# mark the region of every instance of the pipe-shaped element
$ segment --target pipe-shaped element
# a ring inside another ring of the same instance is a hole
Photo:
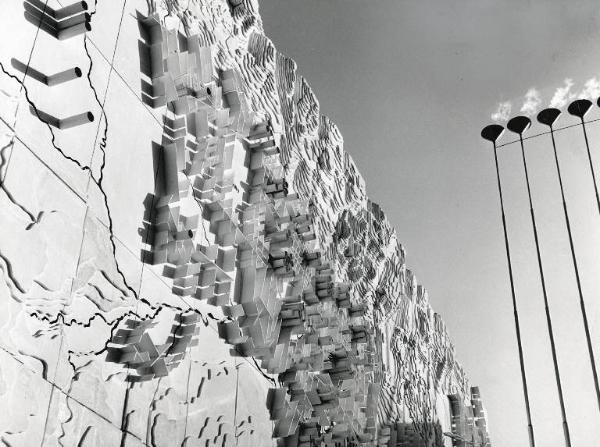
[[[531,417],[528,388],[526,375],[524,357],[522,346],[520,324],[516,296],[515,291],[512,265],[503,198],[497,151],[497,142],[504,132],[504,128],[496,123],[485,127],[481,133],[481,137],[493,143],[493,147],[498,189],[499,195],[506,254],[507,260],[512,301],[514,318],[521,375],[527,421],[527,427],[530,447],[535,447],[535,443],[534,432]]]
[[[94,121],[94,116],[91,111],[86,112],[69,117],[61,119],[57,118],[50,114],[34,108],[30,106],[30,112],[41,120],[54,127],[62,130],[78,126],[89,123]]]
[[[60,21],[65,19],[76,14],[79,14],[88,10],[88,6],[87,2],[83,1],[79,1],[72,4],[56,10],[49,6],[44,2],[40,0],[26,0],[23,4],[28,4],[39,10],[41,12],[56,20],[56,21]]]
[[[11,59],[11,64],[15,69],[28,76],[48,86],[52,86],[61,84],[82,77],[82,70],[78,67],[71,68],[51,75],[46,75],[35,69],[14,58]]]
[[[59,40],[64,40],[84,33],[91,30],[91,15],[86,12],[81,12],[75,15],[70,16],[59,21],[49,13],[46,5],[41,5],[31,0],[24,2],[24,15],[26,20]]]

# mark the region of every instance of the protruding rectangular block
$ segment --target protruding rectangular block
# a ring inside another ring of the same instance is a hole
[[[41,12],[43,12],[57,21],[61,21],[73,15],[78,14],[84,12],[88,10],[88,5],[86,1],[78,1],[72,4],[56,10],[49,6],[44,2],[40,0],[26,0],[25,5],[29,4],[37,9]]]

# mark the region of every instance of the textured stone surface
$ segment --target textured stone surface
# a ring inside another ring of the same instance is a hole
[[[394,445],[414,438],[413,445],[464,445],[464,441],[486,441],[485,417],[477,390],[470,387],[441,320],[430,307],[426,292],[406,266],[404,251],[381,209],[367,198],[365,185],[334,123],[319,113],[319,104],[305,79],[297,74],[295,62],[277,51],[263,31],[256,0],[228,0],[95,2],[88,11],[91,30],[61,41],[23,18],[24,3],[11,0],[0,20],[6,43],[0,50],[0,205],[4,211],[0,215],[0,390],[6,410],[0,418],[0,439],[12,445],[162,445],[269,445],[350,442],[366,445]],[[47,75],[78,66],[83,76],[51,87],[18,70],[12,57]],[[67,129],[47,125],[40,111],[63,118],[91,111],[95,120]],[[64,4],[49,0],[47,5],[58,11]]]

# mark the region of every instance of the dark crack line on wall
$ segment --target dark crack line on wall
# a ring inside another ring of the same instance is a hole
[[[26,292],[14,275],[10,261],[0,252],[0,259],[5,266],[0,268],[6,275],[12,284],[21,294],[25,294]],[[23,302],[16,297],[12,293],[11,295],[17,302]],[[10,284],[7,284],[9,287],[10,289]]]
[[[104,105],[100,100],[96,89],[92,82],[91,77],[93,66],[93,61],[88,49],[87,44],[88,39],[86,34],[84,37],[84,50],[89,60],[90,64],[87,74],[88,83],[94,95],[95,99],[101,110],[102,117],[104,118],[104,130],[103,135],[98,146],[102,154],[102,162],[99,169],[100,173],[98,180],[98,186],[102,185],[104,168],[106,164],[106,151],[108,132],[108,119]],[[95,14],[95,10],[91,15]]]
[[[95,284],[88,283],[96,292],[102,301],[111,301],[110,299],[106,298],[101,288]],[[83,295],[90,301],[100,310],[102,310],[102,307],[95,303],[91,297],[87,294]],[[124,302],[124,298],[120,298],[123,300]]]
[[[135,311],[130,311],[112,321],[108,321],[102,314],[97,312],[85,322],[81,322],[74,319],[69,320],[65,320],[65,313],[61,310],[56,317],[52,319],[44,315],[41,315],[36,312],[31,312],[29,315],[46,322],[51,326],[60,322],[64,325],[69,327],[75,325],[83,327],[90,327],[92,321],[98,318],[102,319],[107,325],[111,325],[120,320],[126,316],[134,316],[142,321],[155,318],[158,313],[165,309],[171,309],[183,313],[192,312],[199,315],[205,327],[209,326],[209,318],[220,323],[221,320],[215,317],[209,312],[206,316],[198,310],[191,307],[186,308],[164,303],[158,306],[154,306],[146,298],[140,298],[140,302],[146,304],[151,310],[155,311],[154,315],[145,317],[141,316]],[[0,258],[6,261],[6,258],[0,254]],[[19,288],[22,294],[26,292]]]
[[[12,146],[14,146],[14,138],[15,140],[14,134],[13,134],[10,139],[9,143],[0,149],[0,182],[4,182],[5,176],[7,175],[7,171],[9,159],[6,159],[4,154],[7,149]],[[11,148],[11,152],[12,154],[12,150]]]
[[[120,291],[123,295],[127,294],[126,290],[123,289],[112,280],[108,275],[105,270],[101,269],[100,272],[103,278],[114,288]]]
[[[278,384],[277,383],[276,380],[270,377],[266,374],[264,373],[262,369],[258,364],[255,357],[251,357],[257,369],[265,379],[266,379],[274,385]],[[241,352],[238,351],[237,347],[235,347],[237,353],[238,352],[241,356]]]
[[[155,447],[154,438],[154,429],[159,415],[154,416],[153,412],[156,411],[156,407],[157,401],[156,397],[158,393],[162,380],[162,376],[158,380],[154,393],[149,405],[147,421],[146,426],[146,443]]]
[[[36,360],[41,364],[42,368],[42,374],[41,374],[44,380],[47,380],[48,367],[48,363],[43,359],[42,358],[32,354],[28,354],[20,349],[19,348],[18,353],[25,356]]]
[[[206,220],[202,218],[201,223],[202,225],[204,238],[206,242],[209,246],[211,245],[207,235],[209,231],[206,228]],[[193,192],[192,191],[192,196],[193,198],[200,208],[202,214],[204,211],[204,204],[197,198]],[[192,182],[188,180],[189,185],[193,188]]]
[[[83,447],[86,439],[92,427],[91,426],[87,426],[80,439],[78,443],[77,442],[77,447]]]
[[[190,380],[192,365],[192,358],[189,359],[188,372],[186,386],[186,410],[184,426],[184,433],[182,442],[181,447],[185,446],[187,438],[188,438],[187,433],[188,422],[189,414],[189,409],[190,399],[189,392],[190,384]]]
[[[28,217],[31,222],[27,225],[26,230],[31,229],[34,224],[39,222],[42,213],[39,213],[37,218],[23,205],[16,200],[13,195],[8,189],[5,183],[5,179],[3,177],[0,181],[0,188],[5,194],[9,200],[11,202],[21,210]],[[14,135],[8,144],[0,149],[0,170],[4,166],[6,161],[4,155],[4,151],[10,146],[14,145]]]
[[[65,447],[63,443],[62,444],[62,440],[66,435],[65,428],[64,426],[70,422],[72,421],[74,415],[69,405],[68,396],[65,403],[69,413],[69,417],[65,420],[60,422],[60,426],[61,432],[58,438],[57,439],[58,444],[63,447]]]

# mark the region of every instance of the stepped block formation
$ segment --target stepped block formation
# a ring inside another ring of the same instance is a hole
[[[68,6],[55,10],[45,2],[38,0],[26,0],[23,4],[25,9],[24,16],[27,21],[59,40],[63,40],[77,36],[91,30],[91,17],[89,13],[85,12],[88,8],[87,2],[83,1],[76,2]]]
[[[143,235],[149,246],[143,257],[153,264],[164,264],[163,274],[173,281],[173,294],[199,299],[220,306],[227,319],[219,323],[219,335],[233,346],[236,354],[259,359],[266,373],[277,374],[286,387],[269,390],[268,405],[275,424],[274,436],[284,438],[287,445],[301,445],[305,426],[336,426],[322,441],[331,446],[355,435],[364,441],[375,442],[377,432],[375,410],[379,387],[374,381],[376,352],[359,303],[351,304],[349,284],[336,281],[333,269],[321,260],[321,253],[315,249],[316,236],[308,203],[289,191],[279,159],[280,150],[269,122],[257,118],[247,106],[235,70],[226,70],[220,78],[202,77],[202,73],[212,73],[210,49],[197,47],[198,36],[183,38],[161,27],[158,33],[158,18],[152,17],[144,21],[159,42],[151,41],[152,66],[165,67],[153,81],[166,95],[154,99],[174,112],[165,115],[165,122],[174,124],[165,132],[161,149],[162,166]],[[139,372],[139,351],[131,353],[128,341],[119,360]],[[232,177],[244,173],[242,191],[233,191]],[[203,241],[197,237],[205,222],[212,238]],[[235,167],[231,164],[237,150],[245,165]],[[143,363],[155,362],[159,352],[155,350]],[[361,408],[369,409],[363,416]]]
[[[405,252],[380,207],[367,198],[365,184],[334,123],[319,113],[319,103],[293,61],[277,51],[263,31],[257,0],[131,1],[117,7],[109,2],[63,4],[28,0],[6,12],[22,21],[23,34],[0,53],[0,94],[7,96],[0,111],[0,205],[8,211],[0,217],[0,240],[0,383],[9,383],[10,417],[0,416],[0,438],[9,444],[114,445],[446,446],[491,445],[479,390],[468,383],[440,316],[432,311],[426,291],[406,265]],[[61,64],[36,48],[64,48]],[[21,183],[25,169],[36,184]]]

